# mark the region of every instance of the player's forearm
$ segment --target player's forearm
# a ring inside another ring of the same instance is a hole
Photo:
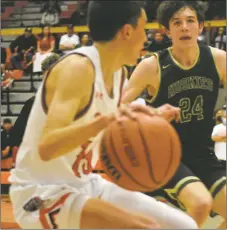
[[[86,124],[73,124],[67,127],[66,127],[56,130],[50,132],[43,137],[39,145],[39,152],[40,156],[43,161],[49,161],[49,160],[57,158],[66,154],[72,151],[79,146],[85,143],[89,138],[94,137],[111,122],[112,117],[103,116],[101,116]]]
[[[212,136],[212,140],[215,142],[226,142],[226,136]]]
[[[135,100],[136,100],[137,97],[140,96],[143,90],[144,89],[136,88],[127,88],[123,90],[122,99],[121,98],[121,103],[125,104],[130,103]]]

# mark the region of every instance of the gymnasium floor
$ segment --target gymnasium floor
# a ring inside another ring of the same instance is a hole
[[[12,208],[10,201],[8,196],[1,196],[1,224],[0,228],[3,229],[18,229],[19,227],[15,222],[13,215]],[[203,229],[214,229],[220,224],[222,220],[221,217],[218,216],[214,218],[209,218],[209,219],[203,227]]]

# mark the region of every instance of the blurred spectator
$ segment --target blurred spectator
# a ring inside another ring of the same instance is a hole
[[[70,20],[70,23],[74,26],[76,26],[81,25],[80,14],[80,12],[78,8],[72,13]]]
[[[205,27],[202,32],[198,37],[198,43],[202,45],[206,45],[210,43],[209,38],[209,32]]]
[[[4,119],[3,121],[1,133],[1,159],[3,159],[11,157],[11,153],[12,139],[11,135],[12,127],[13,127],[11,119]]]
[[[4,74],[5,72],[5,65],[7,56],[6,49],[6,48],[2,46],[3,42],[2,35],[1,37],[1,33],[0,31],[1,43],[1,74]]]
[[[22,141],[27,123],[35,98],[35,96],[33,96],[28,100],[26,101],[16,121],[12,130],[12,136],[13,144],[12,142],[13,150],[13,162],[15,162],[17,151]],[[47,73],[50,68],[60,57],[60,55],[53,53],[43,61],[41,65],[42,67],[43,78],[45,79]]]
[[[91,45],[91,41],[90,43],[88,34],[84,34],[81,36],[80,43],[75,47],[77,48],[84,47],[82,46],[87,46]]]
[[[170,42],[167,36],[161,32],[160,31],[156,31],[155,33],[152,41],[147,48],[148,51],[151,52],[156,52],[164,49],[169,47],[170,46]]]
[[[10,77],[7,70],[5,73],[1,75],[1,88],[3,89],[10,88],[11,84],[12,84],[13,80],[11,76]],[[1,91],[1,97],[3,97],[3,91]],[[8,72],[11,73],[11,71]]]
[[[155,32],[155,31],[150,29],[150,30],[147,31],[147,37],[148,41],[152,42],[154,38]]]
[[[39,37],[37,45],[37,52],[34,59],[33,70],[33,72],[41,72],[41,64],[44,59],[51,55],[55,48],[55,38],[51,35],[49,26],[45,26],[42,30],[42,34]]]
[[[215,47],[223,50],[226,50],[226,30],[222,27],[220,27],[218,31],[218,33],[215,39]]]
[[[76,47],[79,43],[79,36],[75,34],[74,33],[74,26],[71,24],[67,26],[67,34],[61,36],[60,43],[60,50],[65,54],[69,53],[72,50],[76,48]]]
[[[5,72],[5,64],[7,55],[6,54],[6,48],[5,48],[1,46],[1,74],[4,74]]]
[[[21,35],[14,40],[10,45],[10,49],[12,54],[11,58],[11,62],[14,69],[24,69],[24,67],[21,62],[24,61],[25,61],[26,64],[29,65],[32,63],[32,59],[36,49],[37,43],[37,41],[35,37],[32,33],[32,29],[28,27],[27,27],[23,35]]]
[[[41,11],[43,14],[41,20],[41,25],[43,26],[45,25],[54,26],[58,25],[59,21],[59,16],[61,12],[60,6],[59,6],[57,1],[50,0],[46,2],[45,3]]]
[[[215,143],[215,153],[218,158],[218,159],[226,161],[226,111],[225,109],[227,108],[223,108],[219,113],[219,116],[217,116],[217,123],[213,130],[212,135],[212,139]]]
[[[74,26],[81,25],[86,25],[86,18],[87,20],[86,14],[87,16],[88,1],[81,0],[77,2],[77,6],[76,10],[72,13],[70,20],[70,23],[74,25]]]

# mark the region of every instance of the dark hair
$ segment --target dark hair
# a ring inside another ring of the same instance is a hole
[[[108,1],[95,0],[89,2],[88,11],[88,25],[90,32],[91,38],[95,41],[100,42],[104,42],[111,41],[115,36],[120,29],[126,24],[131,24],[134,28],[137,26],[138,20],[141,14],[141,10],[144,5],[144,1],[133,1],[129,0],[117,1],[118,0]]]
[[[60,55],[54,53],[49,56],[50,57],[45,58],[41,64],[42,73],[44,74],[45,72],[49,70],[52,65],[60,58]]]
[[[73,24],[68,24],[67,27],[69,29],[73,29],[74,28]]]
[[[12,120],[8,118],[6,118],[3,120],[3,124],[12,124]]]
[[[167,0],[169,1],[165,1],[160,4],[157,10],[157,19],[159,23],[169,29],[169,23],[174,14],[178,11],[183,8],[188,7],[195,11],[196,12],[199,23],[204,21],[205,19],[205,13],[208,9],[208,4],[207,2],[199,1],[189,1],[171,0]]]
[[[49,39],[51,35],[50,28],[52,28],[48,25],[43,25],[41,28],[42,31],[40,35],[39,36],[40,39],[43,39],[44,37],[44,32],[43,32],[45,27],[48,27],[49,29],[48,39]]]

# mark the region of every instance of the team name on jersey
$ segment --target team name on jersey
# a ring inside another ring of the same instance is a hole
[[[186,77],[179,80],[180,81],[175,82],[168,87],[168,98],[171,98],[177,94],[187,90],[200,89],[211,91],[213,91],[213,86],[214,84],[212,79],[207,77],[195,76],[189,76],[191,77]]]

